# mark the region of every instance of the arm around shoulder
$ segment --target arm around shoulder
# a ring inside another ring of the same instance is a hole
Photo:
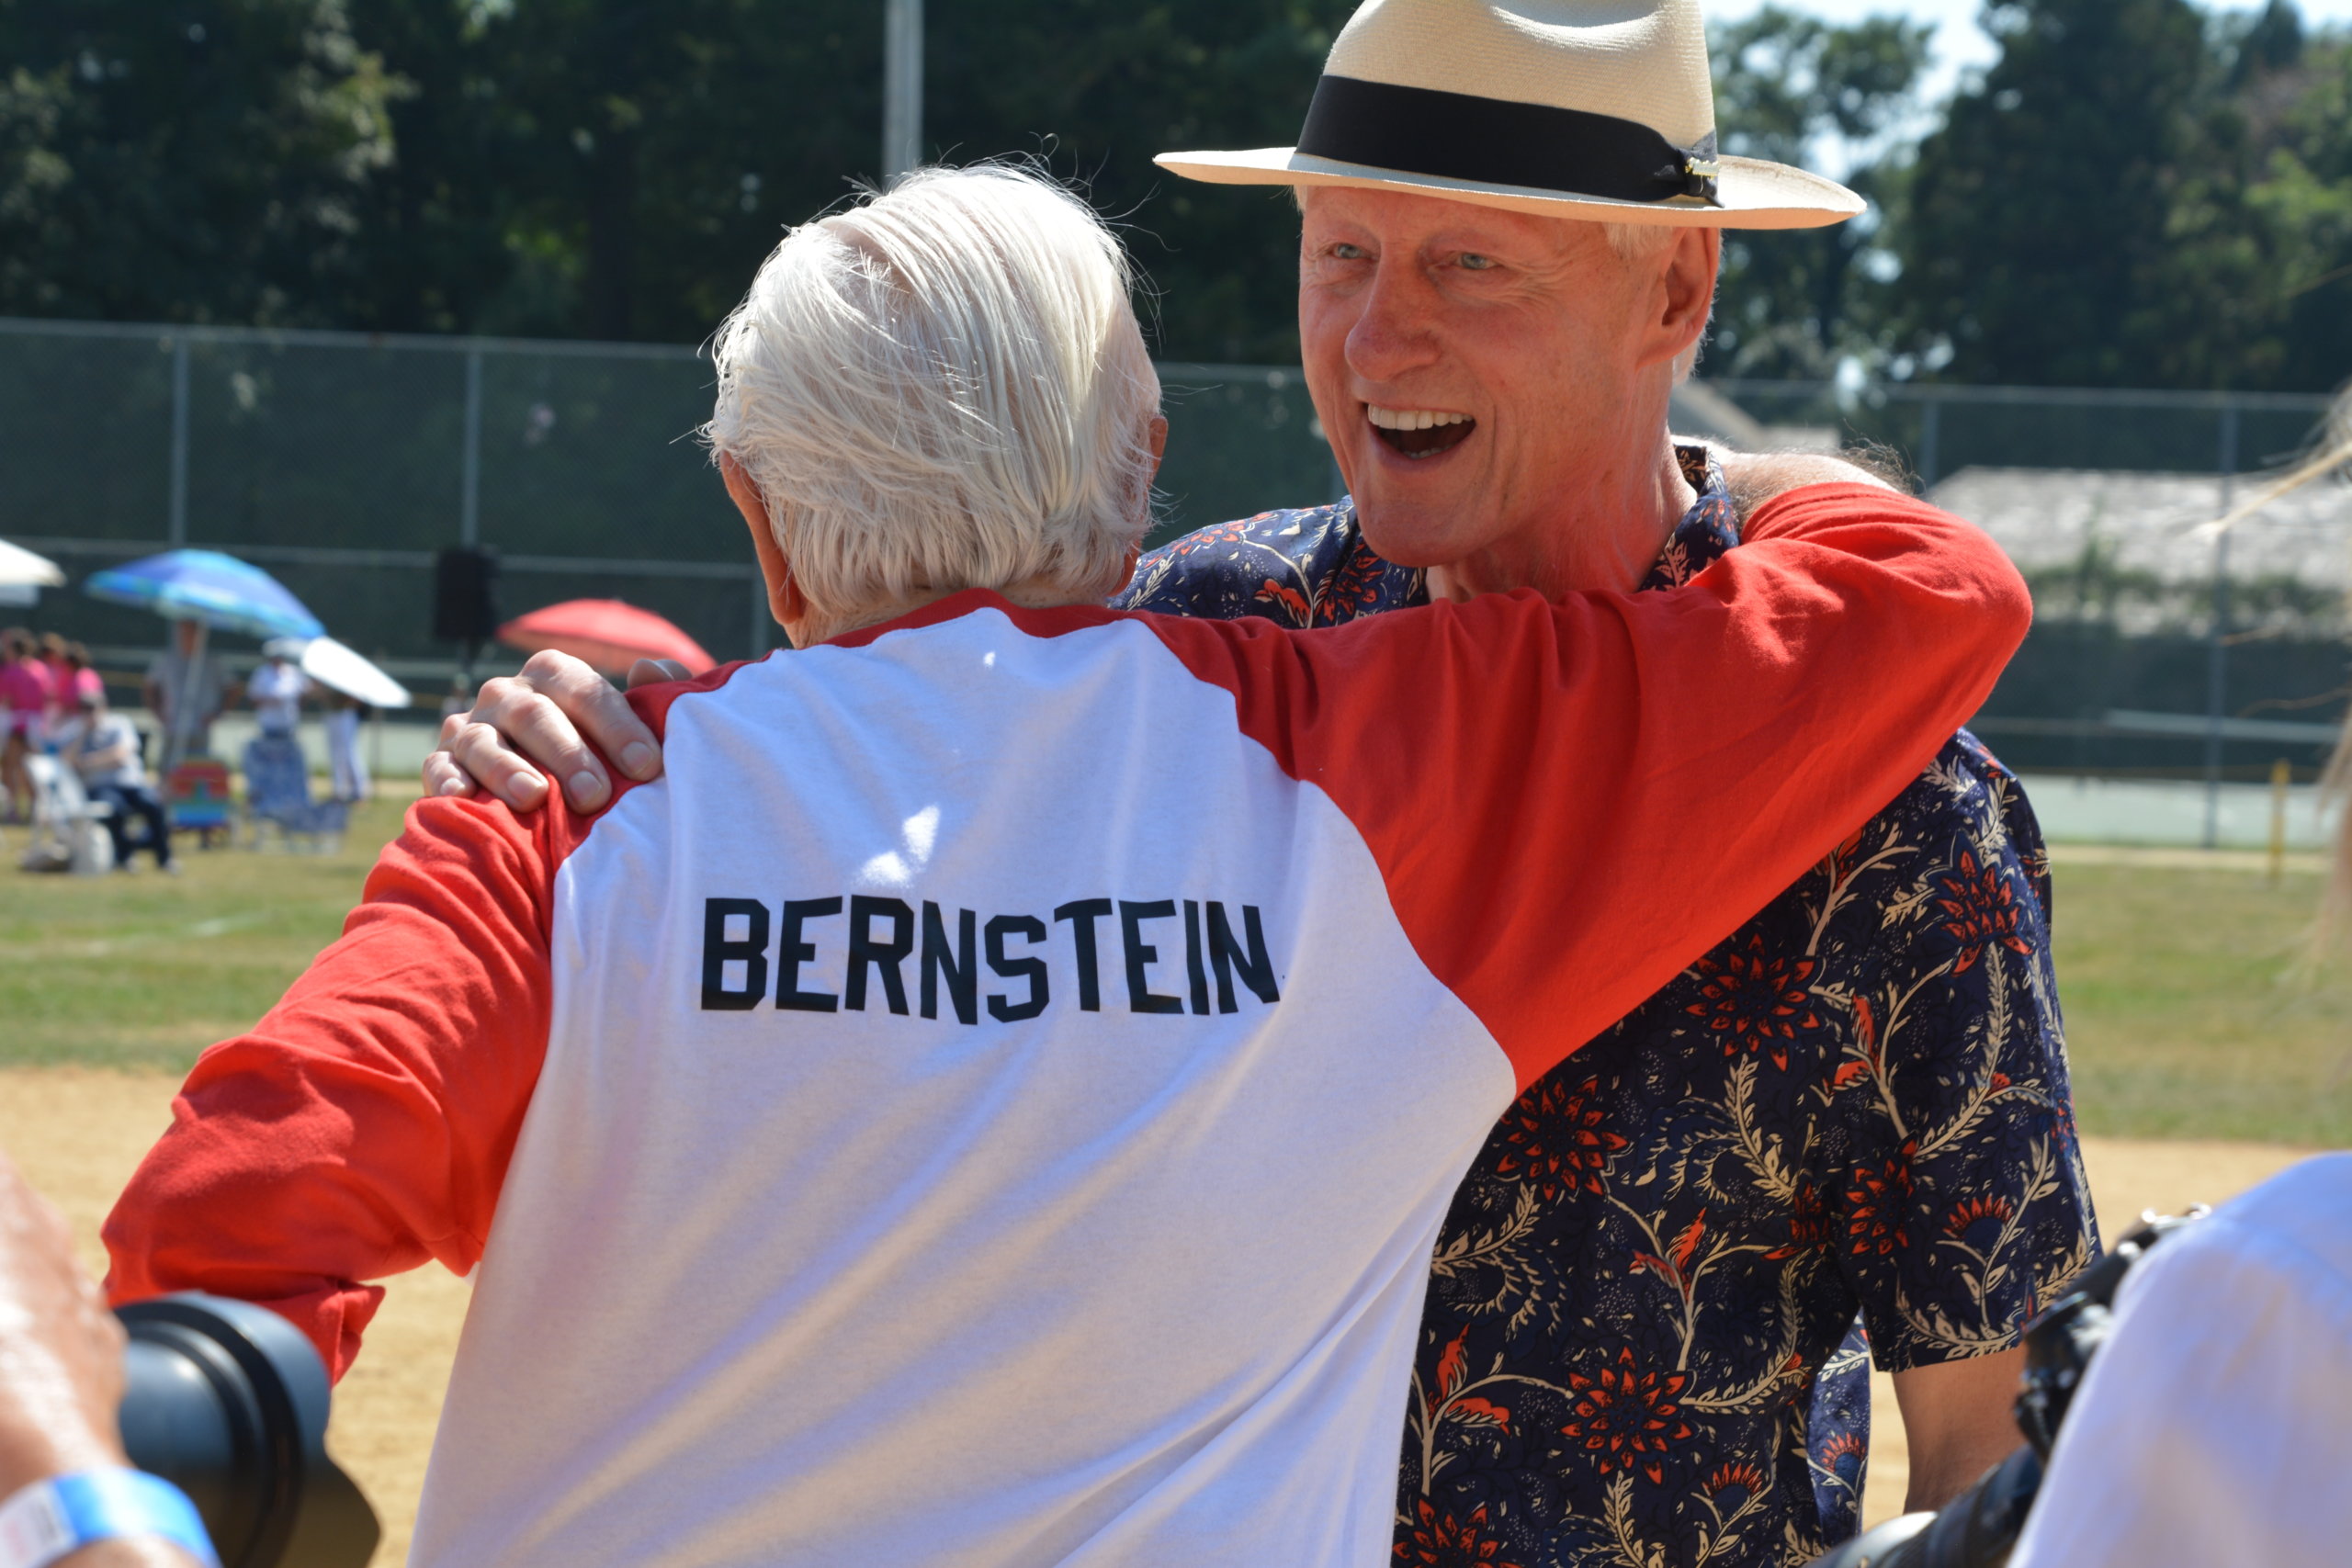
[[[1689,961],[1755,912],[1905,786],[1988,694],[2030,617],[2023,582],[1996,546],[1972,525],[1880,485],[1842,483],[1791,491],[1758,510],[1748,540],[1677,591],[1581,593],[1549,604],[1524,592],[1406,613],[1305,638],[1251,631],[1259,660],[1295,667],[1263,682],[1267,702],[1243,693],[1243,726],[1266,738],[1296,774],[1323,785],[1368,839],[1416,946],[1504,1043],[1526,1081],[1642,1001]]]
[[[346,1370],[383,1292],[369,1282],[435,1259],[461,1273],[477,1260],[545,1048],[548,1015],[548,904],[556,861],[579,820],[559,810],[521,820],[497,804],[428,800],[413,808],[407,831],[384,852],[341,939],[328,948],[252,1032],[207,1050],[174,1103],[174,1123],[142,1162],[104,1227],[115,1302],[194,1288],[269,1305],[307,1332],[337,1378]]]

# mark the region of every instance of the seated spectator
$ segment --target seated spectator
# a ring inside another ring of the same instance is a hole
[[[158,868],[167,873],[177,873],[171,852],[171,831],[165,806],[150,784],[141,760],[140,734],[127,718],[107,709],[102,692],[79,697],[75,716],[60,726],[51,739],[59,758],[74,770],[90,798],[113,808],[107,821],[118,870],[130,871],[132,853],[142,840],[132,840],[128,829],[134,816],[146,823],[145,846],[153,852]]]

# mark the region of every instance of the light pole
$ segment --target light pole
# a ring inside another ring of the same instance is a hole
[[[882,167],[886,184],[921,163],[922,82],[922,0],[887,0],[885,54],[885,101],[882,142]]]

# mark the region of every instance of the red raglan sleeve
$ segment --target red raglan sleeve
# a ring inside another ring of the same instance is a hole
[[[1154,628],[1198,675],[1234,691],[1243,730],[1265,743],[1292,775],[1322,787],[1366,838],[1405,931],[1430,969],[1479,1016],[1510,1056],[1523,1087],[1634,1008],[1783,889],[1903,789],[1988,694],[2031,618],[2025,584],[1996,546],[1970,524],[1881,487],[1811,486],[1770,501],[1749,519],[1745,541],[1679,590],[1582,594],[1551,604],[1529,592],[1367,619],[1332,632],[1297,634],[1253,621],[1214,625],[1154,620]]]
[[[271,1306],[306,1331],[337,1379],[349,1367],[383,1291],[370,1282],[435,1259],[461,1273],[478,1261],[515,1139],[544,1057],[549,1018],[548,915],[554,868],[582,826],[558,805],[523,818],[494,804],[436,799],[412,807],[403,834],[384,851],[343,931],[252,1032],[205,1051],[175,1101],[173,1124],[140,1166],[103,1228],[114,1303],[193,1288]]]

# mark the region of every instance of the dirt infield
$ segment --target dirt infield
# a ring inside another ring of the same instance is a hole
[[[430,1268],[396,1280],[368,1336],[367,1351],[337,1393],[332,1440],[336,1455],[361,1483],[383,1517],[387,1537],[376,1562],[384,1568],[401,1562],[467,1297],[463,1282]],[[71,1068],[0,1070],[0,1143],[70,1219],[90,1266],[103,1268],[97,1227],[137,1159],[166,1124],[176,1077]],[[2247,1188],[2309,1151],[2266,1145],[2086,1139],[2086,1156],[2102,1224],[2111,1235],[2146,1208],[2177,1212],[2193,1201],[2217,1201]],[[1865,1516],[1871,1522],[1898,1511],[1907,1471],[1892,1388],[1882,1375],[1875,1389],[1876,1421]]]

